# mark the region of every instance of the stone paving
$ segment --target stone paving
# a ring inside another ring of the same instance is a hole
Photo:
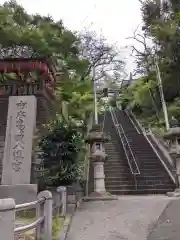
[[[149,235],[147,238],[147,240],[180,240],[180,199],[176,199],[172,201],[167,206],[160,217],[159,218],[149,234]]]
[[[146,240],[149,233],[153,228],[155,222],[162,213],[165,208],[167,207],[171,200],[172,199],[165,196],[155,195],[157,196],[120,196],[118,200],[102,202],[87,202],[83,203],[77,211],[73,218],[69,233],[68,234],[67,240]],[[157,239],[156,237],[147,240]],[[166,238],[161,238],[164,240]]]

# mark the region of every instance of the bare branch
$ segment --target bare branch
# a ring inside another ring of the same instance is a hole
[[[85,33],[81,33],[80,38],[81,42],[80,47],[81,57],[89,60],[90,64],[90,65],[84,76],[86,76],[91,72],[93,67],[95,67],[96,71],[97,79],[103,78],[104,77],[106,72],[112,72],[119,71],[121,72],[124,68],[124,63],[120,58],[120,53],[118,49],[117,49],[115,45],[110,45],[107,43],[105,38],[101,36],[99,37],[93,32],[83,32]]]

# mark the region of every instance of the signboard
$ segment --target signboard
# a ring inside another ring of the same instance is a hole
[[[46,63],[41,61],[33,60],[29,60],[31,61],[0,61],[0,72],[3,73],[10,73],[19,71],[22,72],[28,72],[36,70],[39,70],[43,72],[43,73],[48,72],[48,67]]]

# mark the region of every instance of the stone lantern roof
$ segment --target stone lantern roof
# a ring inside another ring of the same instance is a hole
[[[95,142],[100,143],[100,142],[104,143],[109,141],[109,139],[101,129],[101,125],[95,124],[97,125],[93,125],[92,129],[90,131],[88,136],[86,140],[87,143],[91,144]]]
[[[164,138],[167,139],[171,140],[172,139],[176,139],[174,138],[180,137],[180,127],[172,127],[174,128],[170,128],[164,135]]]

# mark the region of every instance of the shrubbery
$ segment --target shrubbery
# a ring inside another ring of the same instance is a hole
[[[43,167],[44,168],[43,172],[44,174],[40,177],[40,182],[46,185],[51,186],[67,185],[71,184],[81,177],[82,172],[81,163],[79,160],[80,152],[84,145],[81,133],[78,130],[76,126],[70,123],[66,123],[65,121],[56,120],[46,136],[43,136],[39,142],[40,149],[42,150],[43,154],[41,155]]]

